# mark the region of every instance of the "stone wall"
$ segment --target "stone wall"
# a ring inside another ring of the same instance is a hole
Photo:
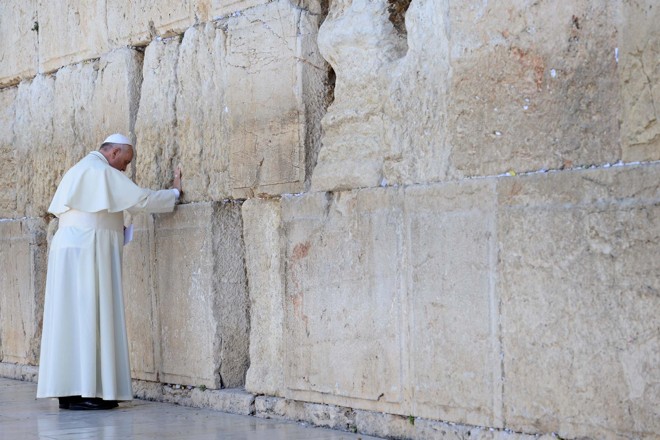
[[[38,357],[47,239],[57,225],[45,211],[62,173],[111,132],[124,131],[136,140],[136,159],[128,172],[141,186],[168,187],[174,165],[183,167],[184,200],[173,214],[134,217],[136,240],[125,249],[125,290],[132,366],[138,395],[268,417],[278,417],[393,438],[608,438],[656,438],[660,432],[660,133],[657,107],[660,79],[660,12],[653,1],[508,1],[333,0],[329,3],[276,1],[96,2],[82,5],[11,0],[0,5],[0,60],[0,169],[6,176],[0,195],[0,286],[0,373],[25,376]]]

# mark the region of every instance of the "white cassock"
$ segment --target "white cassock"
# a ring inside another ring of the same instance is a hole
[[[107,400],[132,400],[132,389],[122,290],[123,211],[136,212],[172,212],[176,201],[175,190],[153,191],[139,187],[120,171],[111,167],[100,152],[95,151],[90,153],[67,172],[58,187],[48,211],[59,217],[59,227],[51,243],[49,252],[37,394],[37,398],[70,396],[97,397]]]

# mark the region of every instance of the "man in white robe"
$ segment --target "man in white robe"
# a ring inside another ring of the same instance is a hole
[[[156,191],[140,188],[123,173],[133,157],[132,142],[125,136],[117,134],[108,137],[98,151],[91,152],[67,172],[61,180],[48,211],[59,217],[59,227],[51,242],[49,253],[37,395],[38,398],[59,397],[61,409],[109,409],[117,406],[117,402],[133,399],[122,291],[122,253],[124,242],[123,211],[160,213],[172,211],[181,191],[180,170],[176,170],[172,189]]]

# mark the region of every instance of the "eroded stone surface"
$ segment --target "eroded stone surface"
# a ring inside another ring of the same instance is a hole
[[[115,46],[132,45],[143,45],[150,42],[157,36],[164,37],[180,34],[193,25],[208,20],[208,0],[192,0],[164,2],[160,0],[143,0],[127,2],[116,0],[106,0],[106,22],[110,24],[108,28],[108,37],[110,44]]]
[[[531,432],[557,432],[563,437],[592,436],[617,439],[617,433],[626,432],[635,437],[648,438],[660,430],[657,408],[660,404],[657,391],[660,375],[656,366],[660,356],[658,331],[660,238],[658,186],[660,167],[654,165],[545,175],[516,179],[503,179],[498,186],[500,204],[498,236],[500,247],[498,287],[501,292],[504,383],[504,417],[509,428]]]
[[[497,256],[495,211],[495,188],[493,179],[460,183],[406,188],[405,195],[406,226],[408,231],[409,266],[403,266],[409,281],[407,289],[411,306],[410,331],[410,354],[412,367],[410,388],[414,388],[415,416],[483,426],[502,427],[501,406],[501,380],[499,330],[499,299],[493,279]]]
[[[400,287],[402,274],[397,256],[401,255],[404,237],[402,225],[402,191],[383,191],[337,193],[336,197],[322,192],[284,198],[282,208],[284,226],[287,232],[286,256],[285,341],[285,383],[290,392],[286,395],[293,397],[309,392],[352,399],[363,405],[379,403],[402,404],[404,397],[403,371],[407,364],[403,357],[402,334],[399,330],[403,324],[403,296]]]
[[[320,108],[324,108],[325,100],[305,98],[326,94],[327,69],[310,40],[315,37],[319,18],[283,0],[251,9],[216,22],[189,28],[181,40],[155,41],[148,46],[145,56],[144,81],[136,131],[141,154],[137,175],[144,185],[161,185],[171,180],[171,165],[181,164],[184,171],[185,200],[195,201],[250,197],[260,193],[276,194],[301,191],[305,185],[306,153],[314,156],[319,147]]]
[[[37,365],[39,356],[39,342],[41,335],[41,322],[43,314],[43,301],[47,261],[46,254],[47,250],[45,230],[46,226],[43,219],[22,219],[24,220],[0,221],[0,266],[3,274],[0,278],[0,290],[4,293],[0,298],[0,358],[1,362]]]
[[[0,39],[3,43],[0,47],[0,87],[14,84],[23,79],[30,78],[36,74],[38,65],[38,33],[39,29],[37,9],[38,0],[7,0],[0,3]]]
[[[246,269],[248,281],[250,304],[250,367],[247,373],[245,386],[248,391],[259,394],[282,395],[284,389],[283,348],[284,316],[284,235],[281,223],[281,213],[279,200],[269,200],[251,199],[242,204],[243,228],[246,252]]]
[[[190,385],[204,385],[210,388],[243,386],[248,363],[248,345],[249,325],[240,206],[232,203],[224,204],[207,203],[183,206],[179,206],[173,214],[158,215],[155,224],[155,253],[157,257],[154,276],[154,288],[157,298],[160,327],[161,361],[159,377],[163,382]]]
[[[104,3],[95,1],[72,3],[65,0],[40,1],[38,9],[39,35],[39,71],[44,73],[53,71],[63,66],[98,57],[108,50]]]
[[[622,136],[623,160],[630,161],[660,160],[660,127],[658,105],[660,97],[660,29],[657,24],[660,19],[660,10],[653,0],[631,2],[623,2],[624,18],[624,27],[620,38],[622,47],[617,55],[619,59],[623,106]]]

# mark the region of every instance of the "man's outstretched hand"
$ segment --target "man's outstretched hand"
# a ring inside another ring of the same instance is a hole
[[[173,189],[174,188],[176,188],[179,192],[181,194],[183,193],[181,183],[181,178],[182,176],[180,167],[176,167],[174,171]]]

